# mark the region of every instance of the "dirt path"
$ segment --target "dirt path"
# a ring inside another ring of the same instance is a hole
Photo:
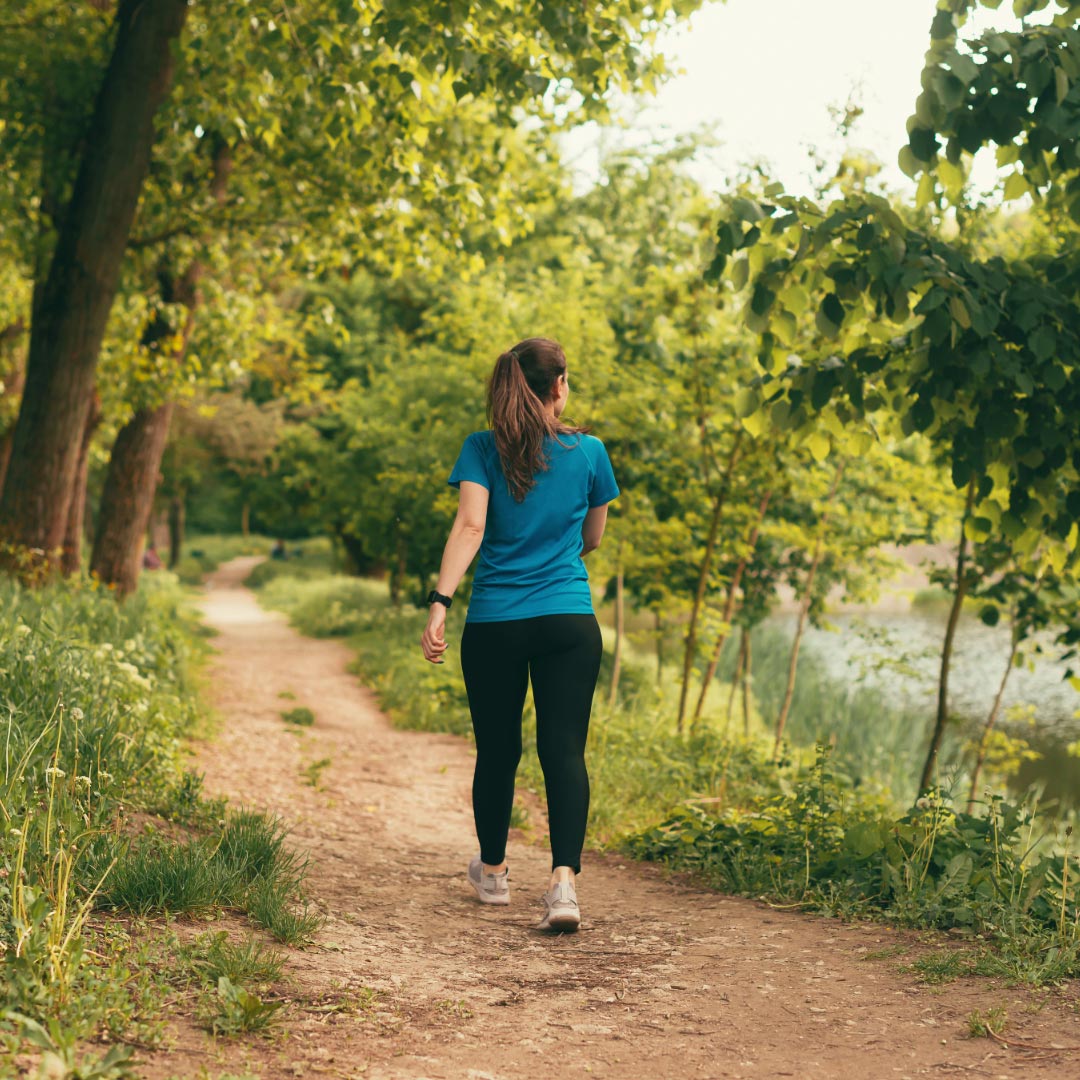
[[[292,1002],[272,1036],[215,1041],[193,1022],[177,1021],[173,1050],[148,1057],[142,1075],[152,1079],[250,1073],[267,1078],[326,1075],[385,1079],[510,1080],[541,1076],[767,1078],[790,1076],[804,1079],[937,1076],[1071,1078],[1080,1074],[1080,1055],[1064,1052],[1034,1054],[967,1037],[967,1019],[973,1009],[1006,1008],[1010,1034],[1050,1047],[1078,1043],[1077,990],[1038,995],[981,979],[928,988],[900,970],[921,948],[916,936],[875,926],[812,918],[691,888],[657,869],[590,853],[578,885],[584,920],[580,934],[552,937],[533,931],[548,870],[547,849],[512,837],[510,852],[512,903],[508,909],[481,908],[467,885],[463,868],[474,849],[470,804],[470,746],[455,737],[394,731],[369,693],[345,669],[351,655],[341,643],[303,638],[240,586],[255,559],[237,559],[212,577],[203,610],[217,632],[212,696],[224,719],[222,734],[197,752],[209,792],[278,813],[293,824],[293,840],[312,855],[308,889],[328,920],[315,948],[291,951],[280,993]],[[315,712],[316,723],[299,733],[280,720],[284,691]],[[304,768],[327,759],[316,788],[305,781]]]

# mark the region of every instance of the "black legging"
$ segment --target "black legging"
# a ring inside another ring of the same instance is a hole
[[[472,793],[476,828],[484,864],[497,865],[503,861],[513,801],[515,776],[522,750],[521,721],[528,680],[531,673],[537,728],[537,750],[545,781],[553,866],[570,866],[578,873],[589,805],[589,781],[584,758],[592,701],[602,654],[602,637],[594,615],[561,614],[506,621],[467,623],[462,637],[461,662],[469,700],[477,751]]]

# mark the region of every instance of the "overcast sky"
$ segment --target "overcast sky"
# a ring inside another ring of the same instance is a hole
[[[885,164],[890,185],[903,189],[912,187],[896,165],[897,154],[906,139],[906,120],[913,111],[937,0],[728,0],[724,3],[706,1],[687,26],[666,38],[661,46],[672,69],[684,68],[638,110],[628,100],[623,108],[632,119],[631,132],[602,132],[592,124],[569,135],[566,150],[583,186],[595,180],[602,145],[634,145],[712,124],[722,145],[694,170],[709,186],[720,189],[741,164],[764,159],[792,191],[807,188],[809,147],[816,144],[833,160],[840,152],[828,106],[844,104],[852,95],[866,111],[853,133],[852,144],[871,151]],[[1006,0],[999,11],[981,11],[968,27],[1014,29],[1020,25]],[[975,175],[985,185],[993,181],[993,163],[989,158]]]

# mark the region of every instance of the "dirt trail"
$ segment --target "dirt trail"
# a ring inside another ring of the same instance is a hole
[[[579,886],[584,922],[579,934],[550,937],[533,930],[548,870],[547,848],[511,838],[512,903],[507,910],[480,907],[463,873],[474,846],[470,807],[470,746],[455,737],[396,731],[346,667],[351,655],[341,643],[303,638],[240,585],[255,560],[238,558],[212,576],[203,607],[217,632],[212,697],[224,720],[220,736],[197,751],[208,791],[280,814],[293,825],[293,840],[312,855],[308,891],[328,919],[315,948],[291,951],[280,993],[292,1002],[272,1037],[214,1041],[193,1021],[177,1020],[173,1050],[144,1058],[148,1079],[246,1072],[269,1078],[324,1075],[395,1080],[511,1080],[535,1076],[797,1078],[956,1076],[1062,1078],[1080,1075],[1080,1055],[1064,1052],[1033,1054],[966,1037],[970,1011],[1002,1005],[1009,1013],[1009,1034],[1047,1046],[1077,1044],[1077,989],[1040,995],[980,979],[927,988],[899,969],[921,949],[916,936],[876,926],[813,918],[695,889],[659,869],[588,853]],[[298,733],[280,720],[284,691],[315,712],[315,725]],[[306,782],[303,769],[325,759],[317,788]]]

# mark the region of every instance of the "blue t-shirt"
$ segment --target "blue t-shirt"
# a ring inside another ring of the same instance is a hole
[[[491,431],[469,434],[448,480],[456,488],[462,480],[481,484],[489,490],[487,520],[467,615],[468,622],[492,622],[555,614],[592,614],[593,610],[586,569],[582,557],[582,528],[588,509],[608,503],[620,494],[606,450],[600,439],[587,435],[564,435],[544,440],[550,468],[536,473],[535,484],[521,503],[516,502],[509,490]]]

